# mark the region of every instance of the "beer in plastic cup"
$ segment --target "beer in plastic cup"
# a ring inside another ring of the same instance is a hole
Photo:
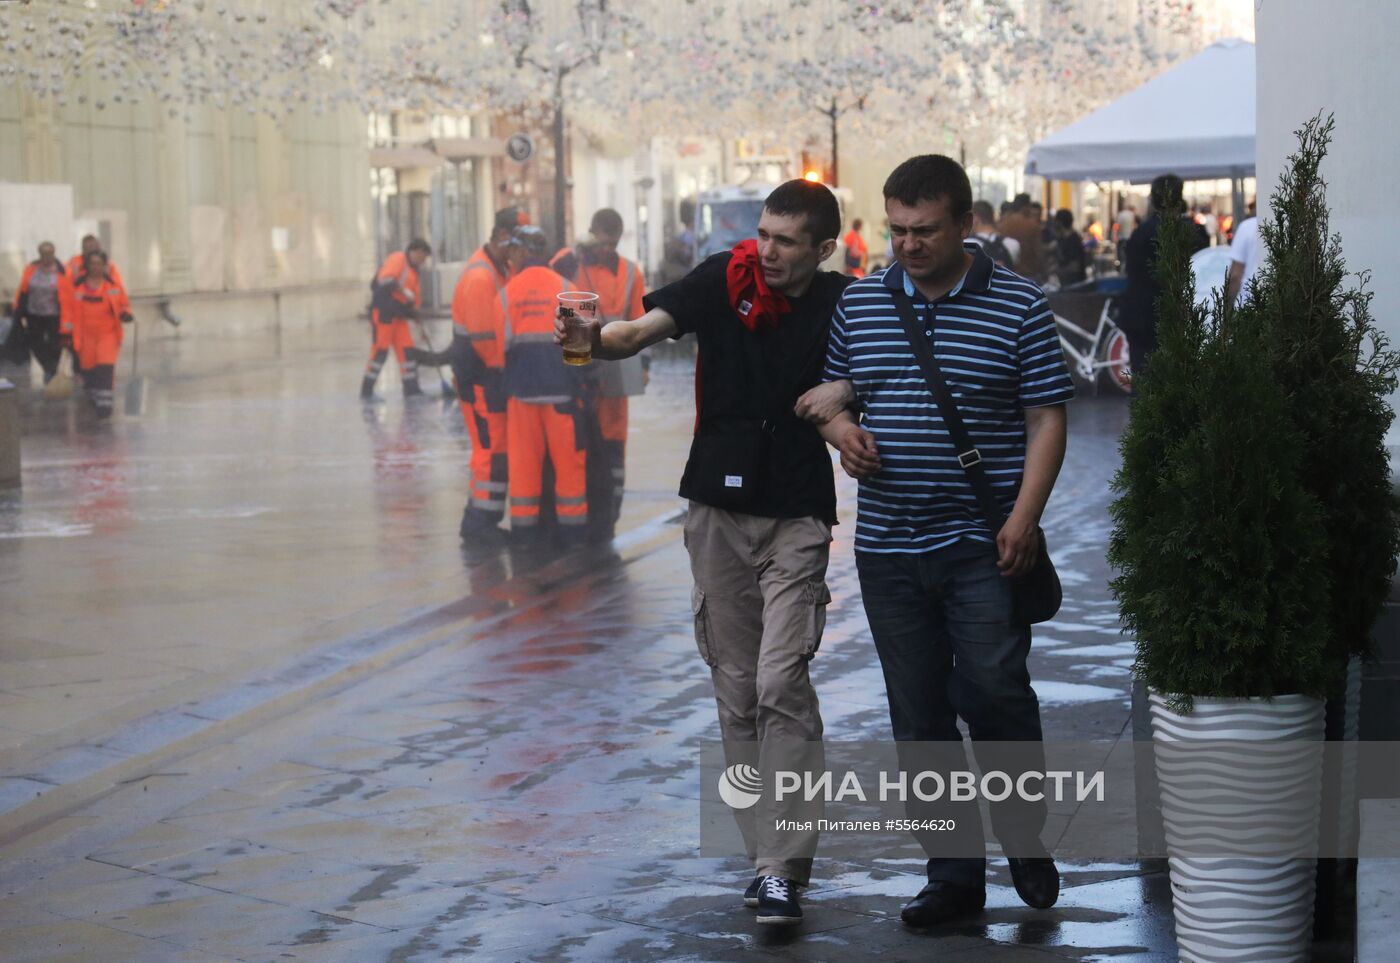
[[[588,330],[588,324],[597,318],[599,297],[595,292],[569,291],[558,294],[557,300],[563,314],[565,323],[565,338],[563,346],[563,362],[572,365],[585,365],[591,362],[591,341]]]

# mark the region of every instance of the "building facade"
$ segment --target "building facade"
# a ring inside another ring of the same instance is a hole
[[[0,194],[0,288],[11,290],[40,240],[52,240],[64,259],[76,252],[81,235],[99,235],[139,304],[165,299],[186,320],[219,317],[219,324],[254,327],[354,313],[362,307],[373,255],[368,154],[363,117],[349,107],[324,114],[294,113],[280,123],[265,116],[207,106],[178,111],[162,109],[149,100],[96,106],[101,94],[94,83],[86,102],[59,107],[11,87],[0,92],[0,183],[11,186]]]

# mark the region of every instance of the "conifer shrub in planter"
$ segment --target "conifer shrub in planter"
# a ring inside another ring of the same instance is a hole
[[[1125,626],[1137,636],[1135,672],[1149,689],[1179,949],[1182,959],[1303,958],[1311,933],[1314,861],[1305,857],[1317,840],[1324,693],[1337,681],[1348,655],[1361,653],[1389,582],[1399,537],[1384,440],[1397,361],[1371,323],[1364,286],[1347,290],[1339,240],[1329,233],[1321,165],[1332,124],[1317,117],[1298,132],[1300,141],[1272,203],[1278,221],[1262,228],[1266,262],[1238,309],[1219,295],[1208,309],[1192,304],[1186,229],[1178,218],[1165,218],[1159,238],[1158,352],[1135,380],[1136,395],[1117,477],[1109,558],[1118,573],[1112,584]]]

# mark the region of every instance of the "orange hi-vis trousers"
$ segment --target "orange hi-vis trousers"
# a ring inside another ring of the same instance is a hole
[[[470,467],[471,476],[468,509],[473,514],[480,513],[483,521],[498,523],[504,516],[508,491],[508,409],[492,410],[485,387],[481,385],[469,385],[470,398],[459,402],[472,444]]]
[[[405,356],[405,349],[414,346],[413,336],[407,321],[397,317],[388,323],[381,323],[378,319],[378,311],[374,311],[373,323],[374,339],[363,379],[372,387],[377,380],[391,350],[396,354],[404,384],[417,384],[418,379],[418,361]]]
[[[558,521],[562,528],[587,525],[588,511],[586,492],[586,455],[576,438],[574,408],[576,403],[571,401],[561,405],[531,403],[510,398],[507,411],[510,509],[512,530],[525,530],[539,524],[544,462],[547,454],[555,469],[555,501]]]

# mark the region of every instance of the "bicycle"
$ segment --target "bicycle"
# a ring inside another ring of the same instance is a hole
[[[1096,394],[1101,384],[1109,386],[1124,394],[1131,393],[1131,376],[1128,339],[1116,323],[1116,300],[1112,297],[1114,286],[1104,281],[1091,281],[1047,294],[1062,349],[1073,374],[1082,382],[1092,385]],[[1092,318],[1093,327],[1078,323]],[[1077,320],[1066,315],[1077,315]]]

